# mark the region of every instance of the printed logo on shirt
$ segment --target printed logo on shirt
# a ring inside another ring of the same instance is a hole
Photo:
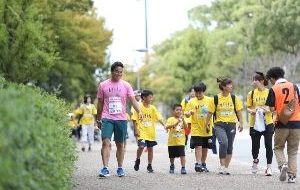
[[[121,92],[121,89],[117,87],[110,87],[108,90],[109,93],[112,93]]]

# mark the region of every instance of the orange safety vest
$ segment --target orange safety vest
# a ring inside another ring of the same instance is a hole
[[[277,114],[279,114],[283,108],[284,104],[287,104],[291,99],[295,98],[295,110],[292,116],[289,120],[290,121],[300,121],[300,109],[298,95],[293,83],[289,82],[282,82],[284,83],[279,83],[274,85],[272,88],[274,92],[275,96],[275,109]]]

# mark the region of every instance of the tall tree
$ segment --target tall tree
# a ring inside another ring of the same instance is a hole
[[[57,51],[60,58],[52,68],[51,72],[48,73],[48,81],[37,83],[48,91],[54,91],[58,90],[60,96],[70,100],[78,99],[81,96],[86,93],[95,94],[96,90],[96,81],[94,76],[96,69],[103,66],[105,62],[106,53],[106,48],[111,42],[112,32],[104,28],[104,18],[98,18],[93,7],[93,4],[91,0],[82,0],[78,1],[74,0],[64,1],[63,5],[54,0],[48,1],[50,10],[47,13],[47,17],[46,24],[48,28],[50,39],[56,42]]]
[[[6,0],[0,2],[0,73],[8,80],[20,83],[26,83],[33,79],[43,80],[51,67],[57,59],[57,55],[56,55],[53,42],[47,40],[47,38],[43,30],[43,25],[42,10],[37,7],[35,0],[24,0],[20,1]]]

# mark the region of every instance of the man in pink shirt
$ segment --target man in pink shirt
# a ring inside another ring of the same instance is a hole
[[[99,84],[97,96],[98,98],[97,115],[99,126],[101,129],[102,143],[102,147],[101,151],[103,166],[99,174],[100,177],[109,177],[108,163],[110,155],[110,147],[112,134],[114,133],[114,140],[116,144],[117,150],[116,156],[118,164],[117,175],[122,178],[125,174],[122,167],[123,162],[124,158],[124,143],[126,139],[127,129],[126,104],[127,97],[131,102],[135,110],[139,113],[139,106],[135,98],[133,90],[130,84],[122,79],[123,70],[124,66],[121,62],[114,62],[111,67],[111,78],[104,81]]]

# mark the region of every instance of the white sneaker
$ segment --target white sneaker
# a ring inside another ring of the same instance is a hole
[[[285,181],[287,177],[287,174],[288,168],[287,164],[283,164],[280,168],[280,176],[279,177],[280,181]]]
[[[229,169],[228,168],[224,168],[224,175],[230,175]]]
[[[218,173],[222,175],[225,174],[225,170],[224,172],[225,168],[224,166],[220,166],[218,170]]]
[[[267,167],[266,171],[265,169],[265,176],[272,176],[272,171],[270,167]]]
[[[258,170],[258,166],[259,160],[258,158],[256,161],[254,159],[252,167],[252,172],[253,174],[257,174]]]

